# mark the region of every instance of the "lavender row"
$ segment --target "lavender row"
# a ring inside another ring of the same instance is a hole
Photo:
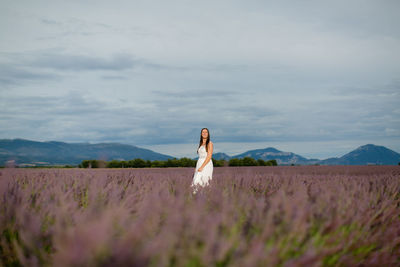
[[[4,169],[0,171],[0,259],[5,266],[125,266],[301,266],[400,265],[400,168],[396,166],[282,166],[276,167],[223,167],[215,169],[210,186],[193,195],[190,186],[194,168],[142,169]]]

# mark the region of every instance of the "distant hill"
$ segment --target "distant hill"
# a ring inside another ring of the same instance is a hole
[[[250,157],[256,159],[256,160],[261,159],[266,161],[275,159],[279,165],[286,164],[313,164],[318,163],[319,159],[308,159],[299,155],[295,154],[291,152],[283,152],[271,147],[267,147],[269,148],[252,150],[233,156],[231,158],[239,158]]]
[[[366,144],[368,145],[361,146],[339,158],[331,158],[319,161],[321,165],[366,165],[370,164],[383,165],[397,165],[400,161],[400,154],[383,146],[378,146],[371,144]]]
[[[225,160],[229,161],[229,160],[231,157],[224,153],[220,152],[216,153],[213,153],[212,158],[216,160]]]
[[[21,139],[0,139],[0,165],[5,165],[6,161],[14,160],[16,164],[51,165],[76,165],[87,159],[118,160],[130,160],[136,158],[141,158],[145,160],[166,160],[173,157],[135,146],[116,143],[100,143],[96,144],[82,143],[68,143],[52,141],[46,142],[40,142]]]
[[[100,159],[108,161],[113,160],[130,160],[136,158],[140,158],[146,160],[164,160],[171,159],[174,157],[167,155],[158,153],[148,149],[140,148],[136,146],[116,143],[100,143],[96,144],[82,143],[68,143],[52,141],[46,142],[40,142],[21,139],[0,139],[0,166],[5,165],[9,161],[14,161],[18,165],[76,165],[87,159]],[[368,144],[358,148],[339,158],[330,158],[323,160],[306,158],[291,152],[284,152],[271,147],[263,149],[250,150],[243,153],[232,156],[219,152],[213,154],[213,159],[218,160],[223,159],[227,161],[233,158],[238,158],[251,157],[257,160],[262,159],[266,161],[275,159],[279,165],[312,165],[316,164],[323,165],[366,165],[370,164],[385,165],[397,165],[400,161],[400,154],[383,146],[377,146],[372,144]]]
[[[221,152],[213,154],[214,159],[222,159],[228,160],[232,158],[238,158],[251,157],[255,159],[271,160],[273,159],[277,160],[278,165],[289,165],[293,164],[298,165],[312,165],[316,164],[323,165],[391,165],[397,165],[400,161],[400,154],[383,146],[378,146],[371,144],[367,144],[352,151],[339,158],[329,158],[324,160],[314,159],[308,159],[299,155],[289,152],[284,152],[271,147],[263,149],[250,150],[240,154],[232,156],[228,156],[227,154]]]

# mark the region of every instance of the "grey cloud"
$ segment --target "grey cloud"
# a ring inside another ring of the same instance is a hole
[[[53,54],[44,54],[39,56],[31,62],[31,66],[60,70],[82,71],[83,70],[112,70],[116,71],[121,70],[130,69],[134,67],[137,62],[129,55],[120,54],[114,55],[109,59],[82,55],[75,55]]]
[[[254,119],[259,118],[265,116],[271,116],[280,115],[283,113],[282,112],[276,109],[269,108],[265,106],[258,106],[254,105],[250,107],[247,105],[240,104],[242,105],[233,106],[224,108],[224,111],[230,112],[243,115],[249,119]]]
[[[119,75],[105,75],[101,76],[103,78],[101,79],[108,80],[126,80],[127,78],[127,77]]]
[[[374,96],[387,96],[391,98],[396,98],[400,101],[400,80],[395,80],[385,84],[373,86],[365,87],[367,86],[348,86],[336,87],[329,90],[330,93],[336,96],[365,96],[369,97]]]
[[[117,71],[130,70],[135,68],[139,68],[151,70],[189,71],[206,71],[210,72],[217,71],[222,71],[243,70],[246,66],[230,65],[225,64],[191,65],[179,66],[162,64],[145,59],[136,57],[130,54],[122,53],[114,53],[111,57],[107,58],[96,56],[69,54],[61,52],[57,53],[48,48],[49,52],[43,51],[36,51],[21,53],[2,53],[1,56],[5,58],[8,63],[4,64],[3,68],[21,68],[42,69],[60,71]],[[46,74],[41,75],[39,74],[34,75],[34,71],[25,71],[26,77],[30,73],[32,77],[40,77],[47,78]],[[112,79],[118,77],[114,75],[104,75],[104,79]],[[119,78],[124,77],[119,75]]]
[[[40,118],[43,116],[52,118],[58,116],[62,116],[65,118],[69,116],[86,116],[99,111],[104,110],[104,106],[94,101],[85,100],[78,93],[71,92],[67,96],[59,97],[44,97],[40,96],[20,97],[5,97],[2,102],[0,102],[3,108],[1,116],[14,116],[14,120],[25,119],[31,119]]]
[[[355,0],[350,2],[342,0],[334,1],[323,1],[313,0],[305,2],[292,2],[291,3],[262,1],[257,0],[246,2],[245,8],[256,13],[260,12],[274,14],[284,17],[299,23],[305,23],[310,27],[312,27],[319,31],[346,34],[353,37],[360,38],[369,38],[373,36],[380,37],[387,36],[400,37],[400,30],[397,26],[400,22],[398,12],[400,9],[400,3],[395,0],[382,1],[366,0]]]
[[[184,143],[193,142],[193,137],[197,138],[199,125],[203,124],[215,129],[224,129],[225,134],[215,136],[216,140],[245,140],[252,141],[263,140],[262,136],[254,137],[254,124],[245,133],[238,124],[243,124],[247,118],[239,118],[238,114],[244,112],[244,107],[237,109],[236,114],[234,109],[229,111],[237,118],[234,122],[224,122],[224,114],[218,114],[220,120],[205,120],[201,122],[200,118],[192,119],[190,112],[185,114],[185,105],[176,111],[166,112],[162,109],[149,110],[134,106],[128,107],[122,107],[112,106],[106,103],[84,98],[78,94],[72,94],[62,97],[44,97],[8,98],[2,103],[3,111],[0,115],[0,121],[9,121],[14,126],[2,129],[1,136],[18,132],[27,127],[37,132],[30,134],[39,136],[49,129],[52,129],[52,133],[46,133],[50,136],[54,135],[62,137],[62,140],[70,140],[72,135],[79,135],[83,141],[115,141],[145,144],[153,144]],[[173,116],[172,120],[166,117]],[[90,134],[90,139],[85,138]],[[169,129],[173,129],[172,133]]]
[[[42,18],[41,17],[40,22],[41,22],[45,24],[52,25],[62,25],[62,23],[58,21],[52,19]]]
[[[104,136],[103,132],[112,128],[118,128],[116,121],[119,114],[114,115],[115,109],[98,101],[86,99],[78,94],[69,93],[71,94],[61,97],[5,97],[0,104],[2,107],[2,112],[0,115],[0,121],[7,122],[8,127],[1,127],[1,135],[5,135],[18,136],[18,133],[26,133],[26,129],[30,130],[29,135],[39,137],[44,134],[53,138],[61,138],[69,141],[69,135],[80,136],[82,140],[89,141]]]
[[[92,21],[89,19],[84,19],[76,17],[71,17],[67,19],[58,18],[56,19],[51,18],[51,19],[47,16],[34,16],[38,21],[46,26],[52,27],[56,27],[57,31],[53,32],[45,37],[38,38],[41,39],[51,39],[67,37],[80,36],[93,36],[101,34],[118,34],[131,35],[135,36],[144,37],[154,35],[143,28],[138,26],[120,25],[114,25],[107,23]]]
[[[5,85],[13,85],[22,84],[26,82],[35,80],[39,81],[54,80],[60,80],[67,75],[64,71],[78,72],[87,71],[100,71],[119,72],[139,68],[157,69],[168,68],[155,63],[149,62],[143,59],[138,59],[128,54],[114,54],[109,58],[105,58],[92,56],[60,53],[56,53],[52,51],[54,49],[48,49],[50,52],[42,51],[36,51],[16,53],[0,53],[0,84]],[[123,80],[127,78],[123,75],[103,75],[102,78],[108,80]]]
[[[186,90],[170,90],[166,91],[158,90],[152,90],[152,94],[156,97],[157,96],[162,96],[162,98],[160,97],[160,101],[167,101],[164,99],[168,98],[168,102],[175,99],[176,100],[180,98],[191,99],[195,101],[197,101],[203,99],[222,97],[231,97],[239,95],[239,93],[235,91],[231,90],[223,90],[223,89],[216,91],[218,90],[206,89],[201,89],[197,90],[192,90],[189,92]]]
[[[5,86],[10,85],[18,85],[24,82],[32,81],[53,80],[57,80],[61,79],[61,76],[47,71],[43,71],[26,67],[21,65],[13,64],[8,64],[0,63],[0,84]]]
[[[51,139],[69,141],[106,141],[147,144],[197,143],[201,127],[208,127],[215,142],[277,142],[351,140],[393,140],[400,138],[399,78],[398,47],[400,34],[399,21],[399,2],[353,1],[320,2],[315,0],[296,3],[257,1],[224,1],[211,4],[202,2],[185,4],[174,1],[157,3],[158,9],[154,9],[154,3],[125,2],[122,6],[101,0],[94,6],[87,1],[57,6],[40,3],[20,5],[10,1],[0,16],[1,22],[0,81],[2,96],[0,100],[0,137],[12,138],[20,136],[30,139]],[[116,8],[115,14],[109,12],[110,8]]]
[[[394,112],[398,105],[398,101],[390,96],[378,97],[374,94],[361,96],[357,95],[344,96],[343,98],[335,98],[323,100],[316,103],[309,103],[304,108],[297,107],[297,114],[291,122],[289,129],[310,138],[310,140],[358,140],[362,138],[378,139],[387,138],[386,129],[392,129],[390,138],[394,138],[395,129],[400,130],[400,121]],[[306,117],[306,121],[301,121],[302,117]]]
[[[30,138],[38,137],[44,135],[54,139],[70,141],[89,141],[96,142],[109,141],[148,145],[156,144],[189,143],[197,142],[198,130],[202,127],[209,127],[215,142],[249,142],[282,141],[288,140],[297,141],[327,141],[348,139],[355,140],[361,136],[374,138],[379,135],[379,131],[387,129],[393,135],[396,130],[387,126],[382,118],[372,119],[360,120],[357,125],[353,126],[358,117],[351,115],[351,107],[343,103],[339,110],[335,109],[338,105],[326,103],[326,107],[321,111],[309,114],[305,124],[299,116],[291,117],[284,112],[278,111],[262,106],[247,107],[244,105],[230,108],[226,102],[210,116],[198,117],[199,113],[183,103],[175,110],[164,110],[164,106],[159,106],[154,109],[145,109],[134,105],[119,107],[100,101],[84,97],[77,93],[71,93],[62,97],[48,97],[4,98],[1,106],[3,111],[0,115],[0,122],[8,123],[8,127],[2,127],[1,136],[17,136],[23,132],[27,134],[26,129],[31,129]],[[264,124],[259,124],[256,120],[266,115],[272,123],[266,120]],[[305,111],[298,110],[300,117]],[[227,119],[228,114],[233,120]]]
[[[245,70],[249,70],[249,66],[245,64],[205,64],[201,65],[197,64],[193,64],[189,65],[187,64],[185,65],[180,65],[182,66],[174,65],[161,65],[163,68],[168,69],[179,71],[194,71],[215,72],[236,72]]]

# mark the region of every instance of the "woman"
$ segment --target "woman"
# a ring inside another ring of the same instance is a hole
[[[199,146],[197,150],[197,154],[199,154],[199,158],[196,164],[196,167],[191,187],[195,187],[194,192],[195,194],[199,186],[203,186],[208,185],[212,177],[213,169],[212,156],[213,148],[213,144],[210,140],[209,132],[207,128],[203,128],[201,131]]]

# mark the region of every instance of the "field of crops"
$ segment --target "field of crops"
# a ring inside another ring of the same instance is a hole
[[[192,195],[190,186],[194,168],[108,169],[0,169],[0,265],[11,266],[258,266],[400,266],[400,166],[279,166],[275,167],[226,167],[214,168],[213,180],[209,186]]]

